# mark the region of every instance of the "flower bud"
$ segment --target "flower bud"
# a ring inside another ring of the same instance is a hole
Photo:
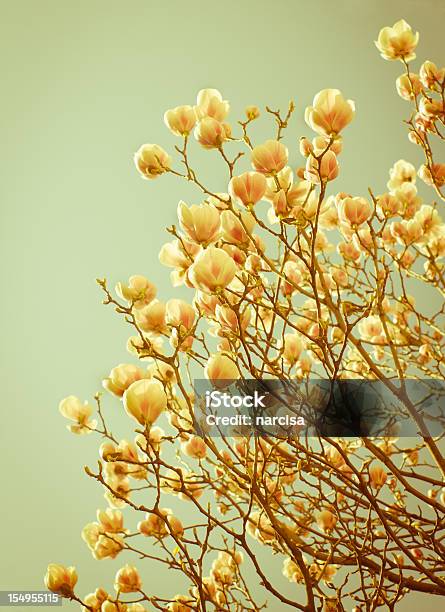
[[[313,147],[311,143],[308,138],[304,137],[301,137],[299,143],[299,148],[301,155],[307,158],[313,151]]]
[[[376,489],[380,489],[385,483],[387,479],[387,474],[385,470],[380,466],[376,465],[376,466],[371,467],[369,471],[370,481],[371,486]]]
[[[142,582],[139,574],[137,569],[133,566],[127,564],[117,571],[115,578],[114,587],[117,592],[124,593],[128,593],[137,592],[141,590],[142,586]]]
[[[186,456],[197,459],[202,459],[206,456],[207,452],[207,447],[204,441],[201,437],[197,436],[192,436],[185,442],[181,444],[181,449]]]
[[[397,91],[400,96],[407,101],[412,100],[422,91],[422,84],[418,75],[413,73],[409,75],[405,73],[397,78],[396,85]]]
[[[155,179],[160,175],[170,170],[171,164],[171,158],[159,145],[153,144],[146,144],[141,146],[134,156],[134,162],[138,171],[144,179]]]
[[[257,119],[260,115],[260,111],[258,107],[256,106],[247,106],[245,110],[245,114],[248,120],[251,121]]]
[[[425,61],[422,65],[420,69],[420,77],[421,81],[425,87],[433,90],[438,88],[442,84],[445,77],[445,68],[439,69],[437,67],[433,62],[429,61]]]
[[[69,597],[73,594],[73,590],[77,582],[78,578],[76,570],[74,567],[68,567],[57,564],[49,564],[47,570],[45,577],[45,584],[48,590],[61,596],[62,597]]]
[[[336,516],[329,510],[325,509],[318,514],[317,519],[317,524],[323,531],[328,532],[332,531],[336,524],[337,520]]]
[[[156,380],[141,380],[133,383],[125,392],[123,396],[125,411],[142,425],[150,425],[154,423],[167,406],[167,397],[161,383]]]
[[[299,359],[304,347],[304,345],[300,335],[296,333],[291,334],[284,334],[283,351],[283,357],[286,362],[290,365],[294,365]]]

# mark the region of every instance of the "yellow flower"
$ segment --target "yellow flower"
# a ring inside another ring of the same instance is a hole
[[[233,360],[227,356],[219,353],[211,356],[208,360],[204,372],[205,377],[211,381],[215,386],[226,386],[227,381],[238,379],[240,375],[237,367]]]
[[[97,427],[97,420],[88,420],[94,409],[85,401],[83,404],[76,396],[69,396],[61,401],[59,405],[59,411],[64,417],[75,422],[73,425],[67,425],[67,429],[73,433],[78,434],[88,434]]]
[[[137,569],[133,566],[127,564],[119,570],[116,574],[115,578],[114,587],[117,592],[126,593],[136,592],[140,591],[142,587],[142,583],[141,578]]]
[[[168,301],[166,307],[166,323],[171,326],[176,327],[182,327],[186,330],[191,330],[193,326],[196,315],[194,308],[186,302],[180,299],[173,298]]]
[[[196,117],[195,110],[190,106],[187,105],[183,106],[179,106],[173,109],[167,110],[164,115],[164,122],[173,134],[183,136],[188,135],[194,127],[196,123]]]
[[[429,61],[425,61],[422,65],[419,72],[421,81],[424,86],[429,88],[433,90],[437,90],[442,83],[445,77],[445,68],[438,69],[438,67],[433,62]]]
[[[313,105],[306,108],[305,115],[305,121],[313,130],[321,135],[328,137],[335,137],[351,122],[354,117],[355,111],[355,103],[351,100],[345,100],[338,89],[324,89],[315,96],[313,101]]]
[[[133,383],[125,392],[123,396],[124,407],[128,414],[136,420],[142,425],[150,424],[154,423],[167,406],[167,397],[161,383],[157,380],[140,380]]]
[[[134,162],[138,171],[144,179],[153,179],[170,170],[171,165],[171,158],[159,145],[153,144],[143,144],[134,155]]]
[[[115,289],[118,296],[133,304],[135,308],[142,308],[154,300],[157,292],[155,285],[142,275],[134,275],[129,278],[128,286],[120,282],[117,284]]]
[[[378,39],[375,43],[382,57],[386,60],[396,60],[398,59],[408,61],[415,59],[416,56],[414,52],[417,46],[419,38],[419,33],[414,34],[410,26],[405,20],[401,19],[395,23],[392,27],[385,27],[379,31]]]
[[[49,590],[63,597],[70,597],[73,593],[74,586],[76,585],[78,578],[76,570],[74,567],[68,567],[57,564],[49,564],[47,570],[45,577],[45,584],[48,589]]]
[[[320,161],[317,161],[311,154],[307,159],[305,171],[304,175],[306,180],[317,185],[320,181],[320,177],[322,181],[332,181],[338,176],[339,168],[336,156],[334,152],[329,150],[323,156]]]
[[[251,121],[257,119],[260,115],[260,111],[258,107],[253,105],[254,106],[247,106],[245,110],[245,114],[248,120]]]
[[[252,165],[255,170],[266,175],[274,175],[281,171],[286,166],[288,159],[288,149],[280,142],[276,140],[268,140],[264,143],[257,146],[252,150],[251,157]]]
[[[202,245],[206,245],[218,239],[220,228],[220,213],[215,207],[209,204],[193,205],[189,207],[181,200],[178,205],[178,218],[182,229],[187,235],[189,239]]]
[[[413,73],[412,72],[409,76],[406,73],[400,76],[399,76],[396,82],[396,86],[398,94],[404,99],[409,101],[415,98],[422,90],[422,84],[418,75]]]
[[[320,512],[317,517],[317,524],[323,531],[328,532],[332,530],[335,526],[337,519],[335,515],[331,511],[326,509]]]
[[[249,238],[255,225],[255,219],[249,211],[242,211],[239,218],[233,211],[226,210],[221,213],[221,220],[222,236],[224,240],[232,244],[241,245],[245,245],[249,243]]]
[[[203,291],[213,293],[226,288],[234,278],[237,270],[236,265],[231,257],[222,249],[211,246],[200,253],[196,259],[189,272],[190,280],[194,287]]]
[[[212,117],[205,116],[197,125],[194,131],[195,138],[205,149],[220,148],[222,144],[227,138],[227,133],[224,124]]]
[[[235,201],[239,200],[246,206],[252,206],[261,200],[265,194],[267,186],[267,181],[264,175],[256,172],[247,172],[232,178],[229,185],[229,192],[231,196]]]
[[[197,96],[197,105],[194,109],[199,120],[205,117],[210,117],[220,122],[224,121],[228,114],[230,106],[228,101],[223,100],[220,92],[215,89],[202,89]]]
[[[153,536],[161,538],[171,535],[178,537],[182,537],[184,530],[182,523],[178,518],[174,516],[172,510],[168,508],[160,508],[159,511],[162,516],[154,513],[147,513],[145,520],[139,522],[137,527],[139,532],[145,536]]]
[[[167,331],[165,320],[165,303],[155,300],[143,308],[136,311],[135,316],[138,325],[142,331],[154,334],[160,334]]]
[[[304,345],[300,335],[296,333],[291,334],[284,334],[283,351],[283,358],[287,363],[291,365],[295,364],[299,359],[304,347]]]
[[[352,227],[356,228],[364,223],[368,220],[372,213],[371,205],[364,197],[347,197],[341,200],[339,208],[339,219]]]
[[[370,483],[373,488],[380,489],[385,483],[387,479],[387,474],[385,470],[380,466],[372,466],[369,471],[370,479]]]
[[[121,397],[128,387],[134,382],[143,378],[147,378],[149,377],[148,373],[137,366],[133,364],[120,364],[112,369],[108,378],[104,379],[102,382],[103,387],[116,396]]]

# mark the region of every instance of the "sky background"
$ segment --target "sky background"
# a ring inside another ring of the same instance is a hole
[[[94,278],[107,277],[112,285],[134,274],[146,274],[158,287],[161,300],[182,294],[169,285],[169,271],[157,263],[160,246],[170,238],[163,228],[175,222],[178,199],[197,204],[199,197],[192,187],[168,176],[152,182],[141,181],[132,164],[132,153],[144,142],[158,143],[171,152],[176,141],[163,124],[163,111],[181,104],[194,104],[198,89],[216,86],[231,103],[231,119],[240,118],[247,104],[283,109],[293,97],[297,110],[286,143],[290,147],[292,165],[300,164],[296,138],[311,131],[303,124],[304,109],[320,89],[334,86],[356,102],[357,117],[345,133],[340,176],[334,188],[364,196],[369,185],[378,193],[384,191],[389,167],[401,157],[420,165],[422,156],[408,141],[402,121],[409,107],[395,92],[395,79],[401,72],[401,64],[383,61],[373,43],[380,28],[404,17],[420,34],[418,57],[445,64],[443,40],[445,4],[438,0],[403,0],[271,1],[178,2],[78,0],[74,3],[61,0],[1,0],[0,38],[1,96],[0,265],[3,284],[0,321],[3,394],[0,439],[2,453],[0,543],[0,589],[43,589],[42,579],[49,561],[78,566],[80,594],[86,594],[99,584],[111,590],[115,569],[130,559],[96,562],[79,536],[83,525],[95,519],[96,508],[105,506],[101,490],[83,473],[82,466],[97,461],[97,439],[72,437],[57,409],[60,399],[70,394],[90,399],[112,367],[129,359],[124,346],[129,332],[113,312],[103,306]],[[223,168],[214,153],[197,150],[193,158],[214,190],[225,191]],[[155,569],[143,575],[146,590],[171,592],[172,575]],[[408,598],[400,610],[436,610],[440,607],[435,598]],[[264,554],[263,565],[279,578],[282,563]],[[257,130],[268,134],[270,121],[262,118]],[[119,404],[107,403],[112,424]]]

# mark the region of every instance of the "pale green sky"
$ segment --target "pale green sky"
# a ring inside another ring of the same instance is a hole
[[[335,187],[360,195],[371,185],[377,193],[385,189],[388,168],[400,157],[420,164],[421,156],[407,139],[401,120],[408,107],[396,94],[394,83],[401,66],[381,59],[373,43],[380,28],[404,17],[420,34],[419,57],[445,63],[443,36],[445,4],[439,0],[317,1],[180,1],[50,0],[1,0],[0,34],[2,87],[1,138],[1,261],[2,272],[1,361],[3,373],[3,397],[1,437],[3,463],[0,552],[0,589],[40,589],[48,561],[77,565],[82,595],[98,584],[111,588],[114,571],[124,561],[95,563],[79,535],[81,528],[95,517],[96,508],[103,505],[102,494],[82,472],[81,465],[96,461],[96,440],[71,437],[56,409],[60,398],[73,393],[83,398],[91,397],[113,365],[128,359],[125,347],[128,330],[102,303],[94,278],[106,275],[113,283],[135,273],[145,274],[159,286],[162,299],[175,294],[169,286],[169,272],[158,264],[159,247],[169,238],[162,228],[174,222],[178,199],[193,201],[193,188],[166,177],[149,184],[139,179],[132,165],[132,154],[142,142],[157,142],[170,150],[176,141],[161,121],[166,108],[194,102],[198,89],[217,86],[232,103],[232,117],[239,116],[246,105],[283,107],[294,97],[298,110],[287,144],[293,148],[293,164],[297,163],[296,137],[310,132],[303,123],[303,110],[320,88],[337,87],[357,103],[357,117],[346,133],[341,176]],[[225,189],[213,152],[197,152],[195,158],[216,191]],[[152,572],[145,585],[166,588],[173,578]],[[423,611],[439,609],[435,600],[422,598]],[[408,601],[400,609],[414,609],[414,601]]]

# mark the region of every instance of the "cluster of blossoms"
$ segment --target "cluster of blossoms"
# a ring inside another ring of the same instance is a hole
[[[410,591],[445,596],[445,461],[442,440],[432,435],[405,388],[406,379],[444,379],[445,226],[437,202],[424,203],[415,184],[418,177],[444,201],[445,163],[435,163],[431,139],[443,140],[445,71],[426,61],[417,75],[409,69],[419,38],[403,20],[381,31],[376,44],[384,59],[401,61],[407,71],[397,79],[397,92],[414,106],[408,123],[410,141],[422,148],[426,160],[419,169],[401,159],[391,169],[385,192],[362,195],[329,191],[339,173],[344,131],[355,118],[355,105],[334,88],[320,91],[303,115],[313,137],[302,136],[297,151],[289,150],[282,139],[296,106],[291,102],[286,114],[266,108],[276,130],[274,137],[256,145],[251,131],[261,112],[251,105],[235,130],[228,122],[230,106],[217,89],[200,90],[196,105],[179,106],[164,113],[165,124],[182,145],[175,146],[176,160],[157,144],[144,144],[135,155],[135,166],[144,180],[172,174],[194,184],[203,196],[196,204],[178,203],[178,224],[168,229],[173,239],[162,247],[158,259],[171,270],[172,285],[189,287],[192,299],[158,300],[156,287],[145,277],[137,274],[110,291],[105,280],[98,280],[106,298],[134,329],[126,348],[139,362],[116,365],[102,385],[121,404],[134,428],[130,440],[116,438],[104,422],[101,393],[95,396],[98,418],[91,421],[92,407],[71,395],[60,403],[61,414],[75,423],[68,427],[74,434],[97,432],[103,437],[98,473],[87,468],[88,475],[101,483],[108,506],[81,534],[96,560],[134,553],[147,564],[155,557],[185,577],[184,593],[169,597],[144,593],[138,570],[126,564],[116,575],[113,597],[101,588],[81,599],[74,593],[77,577],[74,569],[50,564],[45,582],[50,590],[80,602],[85,610],[107,612],[152,609],[186,612],[194,610],[261,610],[241,568],[243,557],[273,601],[271,610],[282,604],[306,611],[343,609],[346,601],[359,610],[385,606],[391,609]],[[419,437],[408,445],[394,430],[391,437],[354,439],[290,437],[286,439],[234,435],[217,440],[196,429],[193,409],[195,400],[193,372],[203,373],[215,388],[224,389],[228,381],[274,379],[304,382],[312,378],[378,380],[399,400],[419,428]],[[228,171],[223,193],[204,186],[190,162],[192,140],[215,155]],[[282,558],[283,584],[272,583],[257,556],[258,546]],[[429,292],[430,311],[420,311],[412,294],[417,290]],[[187,525],[181,515],[181,503],[190,504],[198,519]],[[139,518],[133,529],[123,525],[125,508]],[[135,542],[152,541],[147,553]],[[138,593],[137,601],[124,599],[127,593]]]

